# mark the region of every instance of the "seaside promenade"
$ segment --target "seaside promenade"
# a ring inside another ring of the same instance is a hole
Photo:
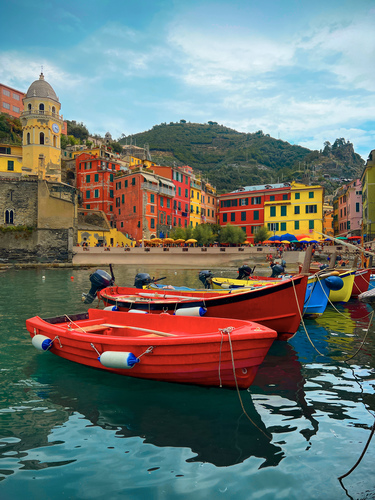
[[[147,247],[143,248],[137,247],[130,248],[114,247],[105,248],[99,247],[74,247],[73,266],[89,266],[114,264],[121,265],[155,265],[174,268],[184,268],[188,267],[204,269],[211,267],[239,267],[244,264],[268,268],[269,264],[267,255],[272,254],[276,259],[276,248],[260,247]],[[282,258],[286,261],[287,267],[291,272],[298,270],[298,266],[303,263],[305,255],[304,251],[285,251]],[[327,262],[327,256],[335,251],[343,251],[342,247],[327,247],[322,251],[317,251],[314,258],[322,262]]]

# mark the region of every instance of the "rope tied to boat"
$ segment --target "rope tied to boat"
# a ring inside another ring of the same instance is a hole
[[[303,319],[303,315],[299,304],[295,286],[293,278],[291,281],[293,286],[293,289],[299,314],[300,316],[300,320],[303,327],[306,335],[308,339],[312,346],[320,356],[323,356],[323,354],[316,348],[309,335],[305,324]]]

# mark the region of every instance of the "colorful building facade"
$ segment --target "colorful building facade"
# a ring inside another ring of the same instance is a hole
[[[11,116],[19,118],[24,108],[23,100],[25,96],[25,93],[0,83],[0,112],[9,114]]]
[[[22,146],[18,145],[10,144],[6,144],[0,143],[0,173],[10,175],[18,175],[18,176],[22,175]]]
[[[370,153],[361,177],[362,191],[363,214],[362,221],[362,235],[365,242],[375,240],[375,149],[370,152]]]

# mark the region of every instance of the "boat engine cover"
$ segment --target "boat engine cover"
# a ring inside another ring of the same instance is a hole
[[[83,294],[84,302],[85,304],[89,304],[93,302],[96,297],[97,292],[105,288],[114,284],[114,280],[112,278],[106,271],[102,270],[98,270],[90,275],[91,289],[87,294]]]
[[[147,285],[153,282],[154,281],[150,276],[148,273],[138,273],[135,277],[134,286],[138,289],[143,289],[143,286]]]

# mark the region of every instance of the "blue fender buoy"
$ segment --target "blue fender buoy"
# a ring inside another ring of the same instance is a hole
[[[37,334],[32,338],[32,345],[38,350],[43,351],[47,351],[53,344],[53,340],[43,335]]]
[[[327,286],[330,290],[334,290],[334,291],[342,289],[342,288],[344,285],[343,279],[338,276],[330,276],[327,278],[325,278],[325,283],[326,281]]]
[[[98,358],[98,359],[103,366],[110,368],[124,369],[128,369],[132,368],[135,364],[140,362],[139,358],[136,357],[132,352],[104,351]]]

